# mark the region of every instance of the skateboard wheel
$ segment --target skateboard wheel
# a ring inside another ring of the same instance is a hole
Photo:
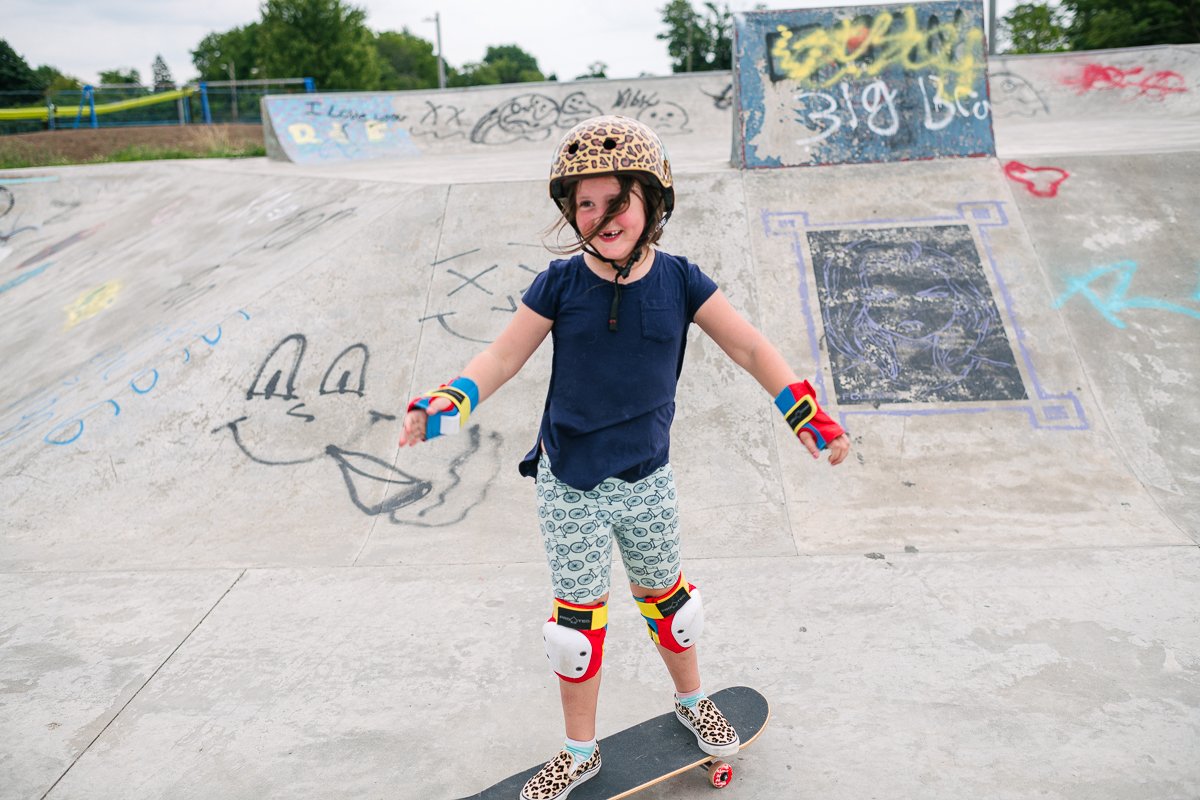
[[[708,777],[710,784],[714,787],[719,789],[728,786],[733,777],[733,767],[724,761],[718,761],[711,764],[708,769]]]

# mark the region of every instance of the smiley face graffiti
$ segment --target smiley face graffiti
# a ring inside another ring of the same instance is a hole
[[[454,443],[442,470],[434,476],[414,475],[383,457],[364,452],[354,446],[380,423],[395,423],[398,415],[376,409],[367,399],[367,368],[371,357],[366,343],[355,343],[342,350],[325,369],[315,392],[303,388],[301,376],[309,340],[297,332],[278,342],[260,366],[245,396],[247,412],[212,431],[218,435],[227,431],[241,452],[256,464],[273,467],[287,467],[329,459],[336,465],[353,504],[369,517],[385,515],[394,523],[433,528],[461,521],[482,498],[487,485],[499,469],[500,434],[483,435],[476,425]],[[463,472],[469,464],[484,483],[463,481]]]

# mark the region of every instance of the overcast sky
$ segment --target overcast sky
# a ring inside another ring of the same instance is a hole
[[[439,12],[446,60],[455,67],[482,59],[488,45],[516,44],[535,57],[542,71],[566,81],[586,72],[593,62],[605,62],[609,78],[635,77],[643,73],[662,75],[671,73],[665,43],[655,38],[664,29],[660,12],[667,0],[541,0],[350,0],[350,4],[367,10],[367,26],[376,31],[407,29],[433,43],[437,37],[432,15]],[[86,82],[97,82],[100,70],[134,68],[147,83],[156,54],[162,54],[176,83],[196,77],[190,53],[207,33],[224,31],[259,20],[259,0],[5,0],[0,35],[33,67],[49,65]],[[770,9],[839,6],[826,0],[764,1]],[[733,0],[727,4],[734,12],[752,9],[756,0]],[[1019,0],[996,0],[1000,17],[1012,9]]]

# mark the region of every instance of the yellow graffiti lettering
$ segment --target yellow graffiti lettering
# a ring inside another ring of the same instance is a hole
[[[346,133],[344,124],[332,124],[330,131],[330,138],[335,141],[344,144],[350,144],[349,139]]]
[[[97,315],[112,305],[115,301],[121,287],[120,283],[116,281],[109,281],[92,290],[83,293],[71,304],[63,308],[67,315],[65,329],[69,330],[80,323]]]
[[[300,145],[313,144],[319,144],[320,140],[317,136],[315,130],[312,125],[305,123],[295,123],[288,126],[287,130],[293,142]]]
[[[876,78],[890,67],[912,72],[928,71],[939,77],[942,99],[951,103],[967,94],[982,77],[983,31],[976,27],[945,22],[922,29],[914,7],[906,7],[898,15],[883,11],[866,25],[862,19],[844,19],[830,29],[821,28],[798,33],[783,25],[778,26],[770,54],[775,72],[806,87],[827,88],[847,80]]]
[[[367,136],[369,141],[381,141],[385,140],[387,131],[387,124],[380,121],[367,121],[365,124]]]

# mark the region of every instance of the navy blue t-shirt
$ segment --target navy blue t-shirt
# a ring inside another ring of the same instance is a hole
[[[717,289],[715,282],[687,259],[656,252],[651,269],[639,280],[621,286],[617,330],[610,331],[608,321],[615,286],[590,271],[582,255],[554,261],[536,278],[521,300],[533,311],[552,320],[553,359],[551,376],[538,440],[519,466],[523,476],[535,476],[540,449],[544,446],[557,479],[586,492],[610,476],[633,482],[648,475],[669,461],[669,432],[674,417],[676,388],[684,357],[687,331],[697,311]]]

